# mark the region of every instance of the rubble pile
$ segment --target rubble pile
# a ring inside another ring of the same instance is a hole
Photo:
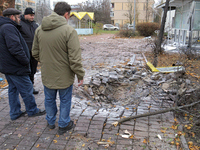
[[[93,98],[98,101],[109,102],[122,100],[127,98],[127,94],[125,93],[129,92],[129,94],[134,92],[135,86],[137,82],[137,81],[140,77],[137,72],[137,68],[135,67],[131,67],[131,66],[128,68],[114,68],[110,70],[102,70],[98,73],[92,76],[92,77],[89,84],[84,86],[84,90]]]
[[[100,70],[96,73],[90,77],[90,81],[84,84],[84,92],[91,98],[96,101],[114,104],[120,104],[125,105],[138,104],[139,100],[149,96],[155,100],[159,101],[163,99],[173,101],[175,101],[177,95],[181,95],[185,93],[189,93],[191,89],[195,89],[189,79],[180,78],[180,73],[172,73],[166,74],[159,72],[153,73],[149,70],[144,67],[144,65],[141,65],[141,61],[134,60],[136,59],[132,57],[130,61],[124,65],[118,65],[113,67],[109,67]]]

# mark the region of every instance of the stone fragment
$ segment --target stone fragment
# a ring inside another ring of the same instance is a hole
[[[191,93],[195,91],[195,89],[191,88],[187,90],[187,93]]]
[[[144,91],[143,89],[142,95],[141,93],[142,97],[147,97],[148,96],[150,92],[149,93],[149,89],[145,89]]]
[[[189,85],[191,84],[191,81],[188,79],[186,79],[186,84]]]
[[[144,79],[142,80],[150,84],[156,83],[155,82],[155,81],[150,79],[149,77],[146,77],[141,79]]]
[[[109,77],[109,73],[106,71],[104,71],[101,73],[103,77]]]
[[[148,75],[146,74],[148,73],[144,72],[140,75],[144,77]]]
[[[134,75],[128,79],[131,81],[133,81],[138,80],[142,77],[138,75]]]
[[[100,79],[96,78],[94,80],[93,78],[92,84],[97,85],[95,86],[100,86],[101,82]]]
[[[183,95],[187,89],[186,88],[182,89],[184,88],[180,88],[178,91],[179,96],[180,95]]]
[[[95,100],[99,100],[100,99],[99,96],[95,96],[94,98]]]
[[[117,75],[117,72],[115,71],[111,71],[110,73],[109,71],[109,76],[112,75]]]
[[[105,85],[101,85],[99,88],[100,93],[104,94],[106,89],[106,86]]]
[[[134,54],[130,61],[127,63],[127,65],[132,66],[135,60],[135,54]]]
[[[126,69],[130,69],[132,67],[128,66],[125,66]]]
[[[140,71],[138,71],[134,74],[137,75],[141,76],[142,72]]]
[[[137,72],[137,68],[135,67],[130,67],[130,68],[132,72],[132,74],[135,74]]]
[[[104,77],[102,76],[98,73],[97,73],[94,78],[102,79]]]
[[[168,90],[170,85],[167,83],[163,83],[162,85],[162,89],[165,91]]]
[[[166,81],[172,78],[171,74],[167,74],[165,77]]]
[[[87,90],[87,91],[90,96],[93,96],[94,94],[91,88],[89,86]]]
[[[108,82],[108,78],[105,77],[102,79],[102,83],[105,84]]]
[[[87,77],[85,78],[84,79],[83,85],[84,84],[85,85],[89,85],[91,81],[91,78],[93,77]]]
[[[161,77],[162,76],[158,73],[153,73],[153,75],[151,77],[152,80],[159,80]]]
[[[109,78],[109,82],[113,82],[118,81],[118,76],[116,75],[110,75]]]
[[[121,75],[123,74],[125,69],[123,68],[116,68],[116,72]]]

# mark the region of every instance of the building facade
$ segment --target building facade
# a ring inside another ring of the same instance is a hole
[[[28,7],[34,8],[32,9],[36,11],[37,6],[42,6],[44,5],[50,9],[50,0],[15,0],[15,8],[19,10],[23,13],[24,13],[24,10]]]
[[[152,22],[153,20],[153,10],[154,0],[111,0],[111,18],[112,24],[122,26],[125,24],[133,24],[134,17],[135,16],[135,19],[136,24],[140,22]],[[134,8],[134,3],[136,4]],[[135,13],[135,15],[134,15],[134,11]],[[134,10],[135,7],[135,11]]]
[[[34,9],[32,10],[36,10],[36,0],[15,0],[15,8],[19,10],[23,13],[24,13],[24,10],[28,7],[30,7]]]

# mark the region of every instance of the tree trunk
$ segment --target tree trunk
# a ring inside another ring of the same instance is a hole
[[[170,0],[166,0],[164,11],[163,18],[162,19],[161,26],[158,38],[158,42],[156,50],[154,53],[154,60],[153,64],[156,68],[157,64],[158,54],[162,52],[161,46],[163,38],[165,24],[166,20],[167,14],[168,9]]]
[[[14,8],[15,6],[15,0],[0,0],[0,16],[2,16],[3,9],[4,10],[8,8]]]

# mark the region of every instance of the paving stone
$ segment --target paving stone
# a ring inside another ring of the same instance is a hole
[[[117,139],[117,143],[119,143],[119,145],[124,145],[129,146],[127,145],[131,146],[133,144],[133,140],[131,139],[125,139],[121,140],[122,139],[118,140]]]
[[[112,141],[116,141],[117,139],[117,135],[113,134],[110,134],[104,133],[102,139],[108,140],[108,139]]]
[[[98,125],[96,124],[94,125],[90,125],[90,128],[94,128],[103,129],[103,124]]]
[[[83,126],[81,127],[76,127],[75,126],[74,131],[87,131],[88,130],[88,126]]]
[[[10,144],[2,144],[0,147],[1,150],[10,150],[8,149],[12,150],[15,149],[17,145],[9,143]]]
[[[60,144],[62,143],[56,144],[58,143],[52,143],[49,147],[52,149],[64,149],[65,148],[65,144]]]
[[[131,148],[133,147],[129,145],[117,145],[116,148],[118,150],[135,150]],[[121,144],[120,142],[119,144]]]
[[[85,116],[93,116],[96,112],[97,111],[92,108],[88,108],[80,115]]]
[[[100,116],[102,117],[100,117],[96,115],[95,115],[92,120],[93,121],[100,121],[104,122],[106,119],[107,118]]]
[[[20,145],[21,144],[17,145],[16,150],[29,150],[33,147],[32,146]]]
[[[90,123],[91,122],[85,122],[79,121],[76,123],[76,127],[88,127]]]
[[[11,138],[7,139],[4,143],[5,144],[11,144],[16,145],[22,140],[20,139],[9,139]]]
[[[99,146],[97,145],[99,144],[93,143],[89,143],[91,144],[87,145],[88,149],[89,150],[89,148],[92,150],[97,150]]]
[[[90,128],[88,131],[89,134],[96,133],[97,134],[101,134],[102,132],[103,131],[98,128]]]
[[[101,138],[101,134],[99,133],[89,133],[87,137],[90,138],[97,140],[99,140]]]
[[[147,132],[135,131],[134,134],[135,137],[141,137],[139,136],[146,137],[148,136],[148,133]]]

